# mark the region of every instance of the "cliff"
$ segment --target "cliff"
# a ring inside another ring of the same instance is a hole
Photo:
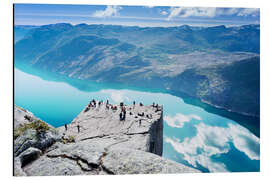
[[[105,103],[104,105],[84,109],[71,123],[67,125],[67,131],[64,126],[57,129],[52,127],[40,132],[40,128],[34,128],[25,124],[31,124],[32,122],[27,122],[18,126],[13,130],[16,131],[25,125],[24,131],[15,138],[14,165],[14,176],[38,176],[61,175],[79,175],[102,174],[145,174],[168,173],[184,173],[199,172],[199,171],[181,164],[165,159],[158,155],[162,155],[162,134],[163,124],[162,107],[154,108],[150,106],[125,106],[126,110],[126,119],[120,121],[119,113],[121,107],[117,104],[117,110],[107,109]],[[14,121],[20,120],[26,117],[29,119],[37,119],[33,114],[21,108],[15,106]],[[48,141],[48,135],[53,131],[53,141]],[[47,146],[40,146],[38,142],[52,142],[44,144]],[[18,152],[16,147],[24,147],[22,151]],[[26,112],[28,116],[24,116]],[[139,116],[144,113],[144,116]]]
[[[90,108],[86,110],[87,106],[67,127],[67,132],[64,127],[58,128],[60,132],[65,134],[68,136],[74,136],[77,141],[83,141],[88,140],[88,142],[96,142],[96,143],[109,145],[115,147],[122,147],[136,149],[154,153],[161,156],[163,147],[163,111],[161,105],[157,108],[152,106],[126,105],[122,106],[126,109],[126,116],[125,120],[120,120],[119,114],[121,113],[121,109],[120,105],[114,105],[118,110],[107,109],[105,102],[102,105]],[[81,126],[80,127],[80,133],[78,133],[78,129],[77,125]]]

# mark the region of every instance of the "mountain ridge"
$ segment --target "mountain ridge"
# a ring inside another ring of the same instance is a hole
[[[250,115],[259,116],[259,92],[257,88],[250,91],[250,83],[259,82],[259,68],[258,64],[260,60],[259,53],[260,46],[259,41],[260,32],[259,25],[248,25],[237,27],[231,27],[221,26],[196,28],[189,26],[153,28],[147,27],[143,28],[137,27],[130,27],[110,25],[93,25],[81,24],[77,25],[63,24],[55,24],[42,26],[33,29],[26,34],[23,39],[19,40],[15,45],[15,63],[19,62],[32,67],[63,75],[77,79],[88,80],[94,80],[98,82],[112,82],[138,86],[160,88],[182,92],[207,102],[211,104],[241,113],[247,113]],[[255,94],[255,100],[250,100],[246,102],[249,108],[244,109],[239,107],[238,103],[234,101],[230,102],[226,101],[231,94],[239,89],[245,93],[240,94],[240,101],[246,99],[250,96]],[[241,80],[246,83],[238,84],[233,82],[234,78],[227,77],[242,75],[247,77]],[[242,64],[246,69],[239,68],[240,72],[230,71],[234,66],[238,66],[237,62],[247,62]],[[249,63],[254,64],[254,66],[244,66]],[[252,74],[245,74],[246,71],[254,72]],[[187,89],[183,88],[182,84],[186,84]],[[251,77],[256,77],[256,79],[251,81]],[[213,91],[212,93],[207,90]]]

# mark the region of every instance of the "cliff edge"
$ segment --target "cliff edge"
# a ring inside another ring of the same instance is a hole
[[[163,111],[162,106],[155,106],[133,105],[112,105],[104,103],[98,103],[98,101],[94,107],[89,105],[71,122],[73,123],[67,125],[67,130],[64,126],[59,128],[58,128],[60,132],[66,135],[75,137],[76,141],[86,141],[106,145],[111,147],[128,148],[150,152],[161,156],[163,147]],[[124,118],[120,119],[122,109],[125,109],[126,114]],[[79,132],[78,132],[78,124],[79,126]]]
[[[56,129],[50,126],[43,122],[34,126],[30,125],[36,121],[41,121],[29,112],[19,107],[15,106],[14,120],[17,125],[13,132],[16,132],[23,127],[23,131],[14,137],[15,144],[14,157],[14,176],[35,176],[70,175],[122,174],[147,174],[170,173],[195,173],[200,171],[181,164],[162,158],[162,136],[163,122],[162,107],[131,105],[122,106],[118,105],[95,104],[97,105],[92,107],[87,106],[70,124]],[[123,106],[126,112],[125,118],[120,118],[120,114]],[[16,150],[21,148],[21,151]]]

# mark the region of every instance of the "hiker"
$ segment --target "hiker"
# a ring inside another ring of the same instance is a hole
[[[96,102],[94,98],[92,101],[93,102],[93,106],[96,107]]]
[[[110,105],[106,104],[106,109],[109,110],[109,106]]]
[[[119,118],[121,122],[122,120],[122,111],[119,115]]]
[[[139,126],[141,126],[142,119],[140,119],[139,122]]]
[[[87,108],[83,111],[86,112],[89,110],[89,107],[85,107]]]
[[[126,116],[126,111],[124,107],[123,116],[123,120],[125,120]]]
[[[122,102],[120,102],[120,106],[123,107],[124,105],[124,103]]]
[[[99,108],[101,105],[101,101],[99,101],[98,104]]]
[[[79,124],[77,125],[78,133],[80,133],[80,125]]]
[[[67,131],[67,124],[65,124],[65,131]]]
[[[135,107],[135,101],[133,101],[133,110]]]

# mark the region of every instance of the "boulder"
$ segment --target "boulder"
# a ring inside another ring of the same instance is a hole
[[[40,157],[40,156],[42,152],[42,151],[36,148],[31,147],[21,153],[19,157],[21,162],[21,167],[22,167],[31,162],[35,160]]]
[[[60,140],[60,136],[56,131],[52,131],[50,130],[41,134],[39,134],[33,129],[27,129],[26,131],[22,133],[19,137],[15,139],[14,144],[14,155],[17,156],[21,154],[22,152],[31,147],[34,147],[39,149],[43,151],[49,147],[55,142]]]

